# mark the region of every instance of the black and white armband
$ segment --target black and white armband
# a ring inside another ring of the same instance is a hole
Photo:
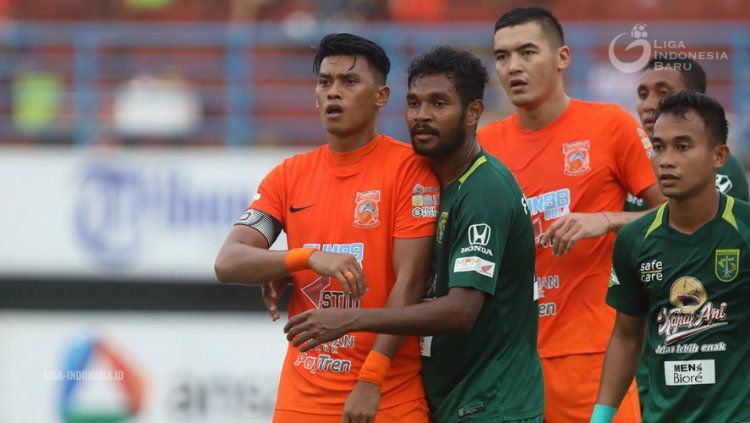
[[[237,225],[243,225],[251,227],[257,230],[265,237],[268,242],[269,247],[273,244],[278,237],[282,229],[282,226],[280,222],[272,216],[262,211],[254,209],[247,209],[234,224]]]

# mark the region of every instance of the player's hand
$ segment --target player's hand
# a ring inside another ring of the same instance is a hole
[[[308,260],[309,267],[317,273],[324,276],[332,276],[337,279],[346,293],[360,300],[367,289],[364,273],[361,267],[354,256],[349,254],[331,253],[319,251],[314,251]]]
[[[261,286],[262,297],[264,306],[271,317],[273,321],[279,320],[280,316],[277,305],[279,300],[281,297],[286,286],[291,282],[291,278],[285,278],[277,279]]]
[[[608,232],[610,228],[610,222],[606,216],[602,213],[572,213],[558,219],[551,224],[540,240],[541,245],[548,242],[553,247],[553,256],[560,256],[571,251],[576,242],[581,239],[598,237]]]
[[[284,331],[287,335],[287,339],[292,342],[293,346],[298,347],[302,353],[307,351],[321,344],[335,340],[347,333],[349,324],[354,321],[354,313],[357,309],[345,309],[332,308],[328,309],[319,309],[309,310],[299,314],[291,318],[284,327]]]
[[[381,390],[379,386],[365,381],[359,381],[349,396],[346,401],[342,418],[342,423],[370,423],[374,422],[381,398]]]

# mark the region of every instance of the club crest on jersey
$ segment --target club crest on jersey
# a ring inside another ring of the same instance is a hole
[[[380,190],[372,190],[365,192],[356,192],[355,205],[353,226],[362,229],[370,229],[379,226],[379,212]]]
[[[715,252],[715,274],[720,281],[725,282],[731,282],[738,276],[739,270],[740,249],[717,249]]]
[[[590,162],[590,157],[589,153],[590,149],[590,144],[588,140],[582,141],[574,141],[563,144],[564,168],[564,174],[570,176],[577,176],[582,175],[591,171]]]

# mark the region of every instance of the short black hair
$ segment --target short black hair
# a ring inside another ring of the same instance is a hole
[[[656,70],[665,69],[672,69],[679,72],[682,80],[688,90],[700,92],[705,94],[707,87],[707,78],[704,70],[700,64],[689,58],[651,58],[643,70],[656,69]]]
[[[552,40],[558,45],[561,46],[565,44],[564,39],[564,33],[562,27],[556,17],[547,9],[540,7],[520,7],[509,11],[502,15],[497,21],[495,25],[495,33],[499,30],[503,28],[521,25],[531,22],[537,22],[541,27],[543,32]]]
[[[435,46],[429,52],[414,58],[408,68],[408,87],[412,84],[413,80],[422,76],[440,74],[445,74],[452,82],[460,98],[463,108],[476,99],[483,100],[484,88],[489,79],[487,71],[479,59],[470,52],[465,50],[458,50],[448,46]]]
[[[709,136],[709,140],[713,145],[726,144],[728,135],[728,123],[726,119],[724,110],[720,103],[707,95],[694,91],[685,90],[666,97],[662,99],[655,113],[655,119],[658,119],[661,115],[666,114],[682,117],[691,110],[695,111],[699,115],[703,121],[707,132]]]
[[[380,82],[385,83],[391,66],[390,61],[383,48],[374,42],[359,36],[348,33],[333,33],[324,36],[321,40],[317,48],[317,53],[314,59],[313,69],[314,75],[319,75],[321,63],[325,57],[341,55],[348,56],[355,56],[360,55],[366,58],[371,68],[375,70],[376,76],[381,78]]]

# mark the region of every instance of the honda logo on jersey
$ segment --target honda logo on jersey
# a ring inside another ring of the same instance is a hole
[[[491,228],[486,224],[476,224],[470,226],[468,230],[468,237],[470,245],[478,245],[485,246],[489,243],[491,232]]]

